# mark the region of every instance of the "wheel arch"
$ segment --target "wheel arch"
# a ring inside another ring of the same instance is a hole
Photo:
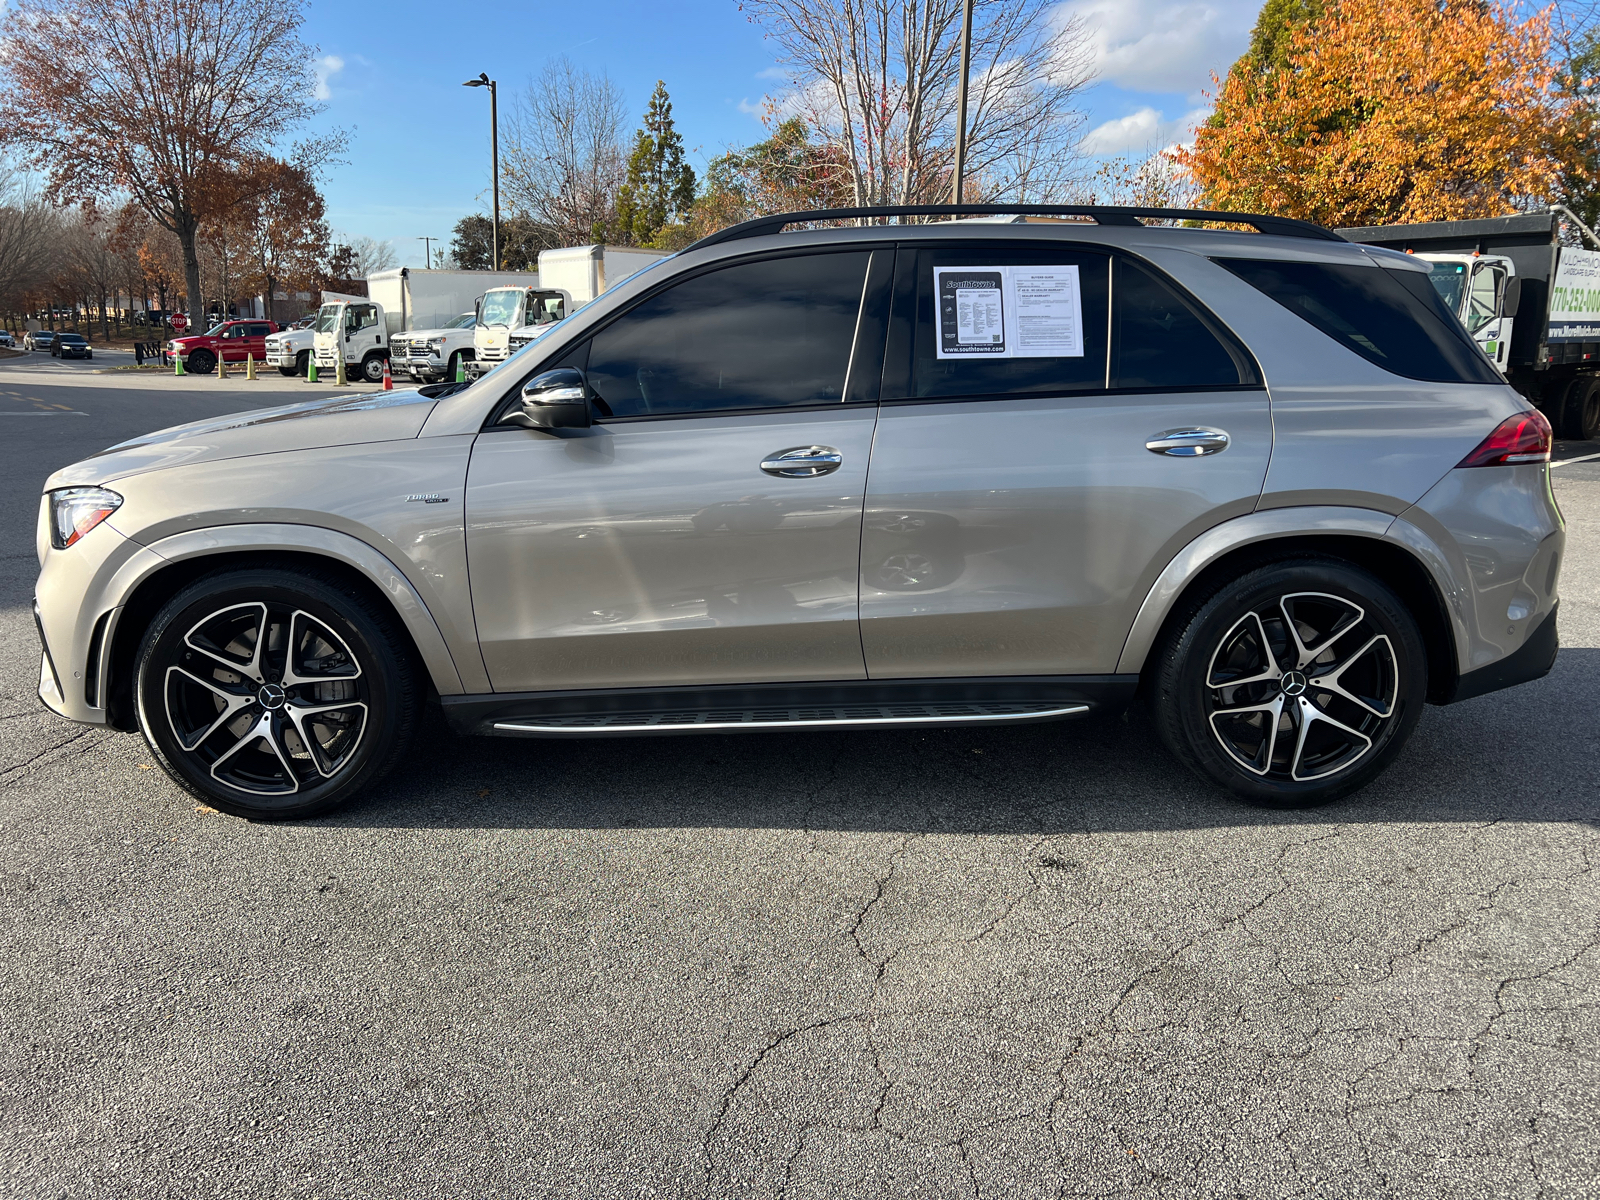
[[[376,551],[356,541],[361,550],[310,544],[283,544],[284,538],[271,539],[271,544],[218,545],[206,536],[251,528],[236,526],[220,530],[189,531],[154,544],[151,549],[162,556],[161,563],[131,582],[114,610],[116,620],[107,630],[104,650],[104,704],[108,725],[130,731],[136,728],[133,700],[133,678],[137,652],[152,619],[170,597],[196,579],[217,570],[229,568],[315,569],[342,579],[392,614],[407,643],[403,648],[421,665],[436,694],[459,694],[463,689],[454,661],[431,613],[397,568]],[[328,531],[307,529],[311,533],[355,543],[353,538]]]
[[[1133,625],[1116,668],[1119,674],[1141,673],[1150,652],[1173,626],[1184,620],[1228,580],[1265,564],[1307,554],[1330,556],[1371,572],[1392,588],[1417,621],[1427,655],[1430,703],[1447,703],[1454,693],[1459,676],[1458,633],[1442,588],[1422,558],[1409,547],[1383,536],[1395,519],[1388,514],[1365,510],[1306,510],[1285,509],[1254,513],[1207,532],[1174,558],[1150,590]]]

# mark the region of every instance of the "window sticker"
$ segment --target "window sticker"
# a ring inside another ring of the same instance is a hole
[[[1056,266],[934,267],[934,282],[938,312],[937,359],[968,358],[1084,357],[1082,305],[1078,265]]]

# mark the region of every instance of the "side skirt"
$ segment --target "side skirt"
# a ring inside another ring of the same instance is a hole
[[[459,733],[543,737],[610,736],[912,726],[988,725],[1044,722],[1118,711],[1130,704],[1138,683],[1138,675],[1107,675],[948,679],[876,680],[516,693],[441,697],[441,705],[452,728]]]

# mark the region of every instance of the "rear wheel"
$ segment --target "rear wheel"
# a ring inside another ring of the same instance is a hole
[[[1263,566],[1220,589],[1169,634],[1155,660],[1153,697],[1155,723],[1164,743],[1186,766],[1251,803],[1274,807],[1307,807],[1336,799],[1369,784],[1400,751],[1418,720],[1428,687],[1425,653],[1415,620],[1390,589],[1365,571],[1337,560],[1307,558]]]
[[[1566,390],[1554,423],[1558,437],[1568,440],[1588,441],[1600,439],[1600,379],[1584,377],[1574,381]]]
[[[393,621],[375,602],[331,575],[273,570],[226,571],[200,579],[170,600],[155,617],[140,648],[136,686],[140,725],[153,753],[176,782],[214,808],[250,818],[281,819],[309,816],[345,802],[380,779],[396,762],[420,719],[420,682]]]

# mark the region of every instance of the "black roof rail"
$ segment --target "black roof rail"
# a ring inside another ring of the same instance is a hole
[[[1061,204],[943,204],[841,208],[781,213],[741,222],[708,235],[685,249],[696,249],[779,232],[788,225],[816,221],[917,216],[966,216],[989,215],[1048,216],[1081,216],[1093,219],[1097,224],[1113,226],[1141,226],[1141,218],[1171,220],[1218,221],[1249,225],[1264,234],[1339,241],[1347,240],[1331,230],[1311,222],[1268,215],[1207,210]]]

